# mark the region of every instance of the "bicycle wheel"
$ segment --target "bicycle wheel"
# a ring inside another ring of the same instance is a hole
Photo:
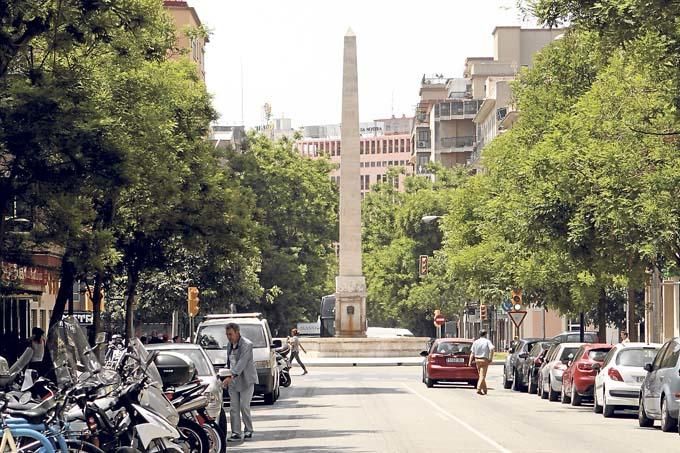
[[[80,452],[85,453],[105,453],[104,451],[92,444],[88,442],[80,440],[67,440],[66,442],[68,449],[68,453],[76,453]]]

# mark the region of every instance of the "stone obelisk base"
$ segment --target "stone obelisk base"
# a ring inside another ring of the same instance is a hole
[[[338,276],[336,279],[336,293],[335,328],[337,337],[366,337],[366,285],[364,276]]]

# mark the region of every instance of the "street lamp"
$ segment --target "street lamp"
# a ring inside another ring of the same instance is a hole
[[[441,218],[442,218],[442,216],[426,215],[428,216],[424,216],[421,218],[421,222],[428,224],[432,223],[437,220]]]

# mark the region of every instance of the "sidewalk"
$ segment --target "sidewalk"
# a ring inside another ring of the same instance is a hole
[[[404,357],[382,358],[360,358],[302,358],[306,366],[313,367],[368,367],[391,366],[422,366],[423,361],[423,357]],[[494,361],[491,365],[502,365],[504,361]],[[295,362],[292,366],[298,366]]]

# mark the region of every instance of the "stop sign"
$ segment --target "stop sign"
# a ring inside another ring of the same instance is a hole
[[[434,317],[434,324],[438,326],[441,326],[445,324],[446,323],[446,319],[444,315],[440,314]]]

